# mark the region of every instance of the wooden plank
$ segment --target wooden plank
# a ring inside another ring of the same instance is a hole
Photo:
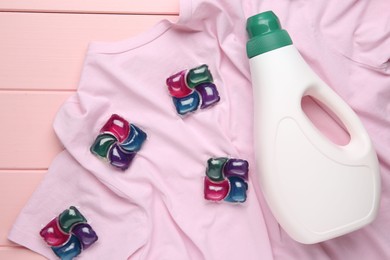
[[[15,244],[7,240],[7,235],[18,214],[25,204],[42,179],[46,171],[0,171],[0,188],[2,196],[0,198],[0,207],[2,211],[0,215],[0,246],[15,246]],[[0,252],[0,259],[12,259],[10,258],[2,258]]]
[[[172,20],[178,19],[174,16],[123,15],[101,15],[61,14],[15,13],[0,13],[0,24],[5,26],[0,26],[0,89],[55,89],[59,90],[70,89],[76,89],[87,46],[90,41],[114,41],[126,39],[145,31],[162,19],[166,18]]]
[[[14,260],[44,260],[47,259],[34,252],[25,248],[19,247],[0,247],[0,259],[5,260],[11,259]]]
[[[48,12],[93,13],[121,13],[142,14],[146,13],[151,14],[177,14],[179,9],[179,0],[166,0],[162,1],[158,0],[145,0],[141,1],[137,0],[117,0],[113,1],[97,0],[85,0],[81,1],[75,0],[37,0],[33,1],[23,0],[0,0],[0,10],[7,11],[42,12]]]
[[[60,152],[62,148],[56,136],[52,127],[53,119],[59,107],[73,92],[49,91],[31,92],[33,91],[0,91],[0,121],[2,126],[0,138],[0,169],[42,169],[47,168],[54,156]]]

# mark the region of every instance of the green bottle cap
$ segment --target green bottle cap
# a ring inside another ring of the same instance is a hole
[[[253,57],[272,50],[292,44],[292,41],[289,35],[286,31],[282,29],[278,18],[272,11],[267,11],[253,16],[248,18],[247,21],[246,29],[249,35],[249,40],[246,45],[247,55],[249,59]]]

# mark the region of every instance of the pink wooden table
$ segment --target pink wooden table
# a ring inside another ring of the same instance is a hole
[[[128,0],[105,1],[101,0],[38,0],[34,1],[20,0],[0,0],[0,166],[0,259],[27,260],[43,259],[42,257],[7,240],[7,234],[17,215],[44,176],[51,161],[63,148],[57,139],[52,128],[52,121],[60,105],[76,90],[85,52],[89,41],[114,41],[128,38],[148,29],[159,20],[165,18],[172,20],[178,19],[179,0],[146,0],[142,1]]]

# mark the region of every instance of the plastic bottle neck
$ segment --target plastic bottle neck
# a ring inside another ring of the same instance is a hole
[[[271,10],[266,12],[260,13],[249,18],[248,19],[246,28],[250,38],[246,45],[246,49],[248,58],[252,58],[253,57],[288,45],[292,45],[292,41],[287,31],[282,29],[278,18]]]

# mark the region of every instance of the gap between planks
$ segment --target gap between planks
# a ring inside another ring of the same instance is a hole
[[[122,12],[92,11],[83,11],[61,10],[56,10],[58,11],[50,10],[22,10],[2,9],[0,13],[12,13],[41,14],[77,14],[104,15],[122,15],[143,16],[177,16],[180,14],[177,12],[150,12],[146,13],[140,12]]]
[[[12,168],[0,168],[0,175],[3,174],[8,174],[12,173],[17,174],[21,173],[26,174],[24,173],[31,174],[42,174],[48,171],[48,167],[44,167],[40,168],[39,167],[35,168],[21,168],[14,167]]]
[[[0,88],[0,94],[2,93],[6,94],[9,93],[26,92],[33,93],[31,92],[44,93],[63,93],[61,92],[69,93],[73,93],[77,91],[77,89],[57,89],[41,88],[43,89],[36,88],[32,89],[28,88]]]

